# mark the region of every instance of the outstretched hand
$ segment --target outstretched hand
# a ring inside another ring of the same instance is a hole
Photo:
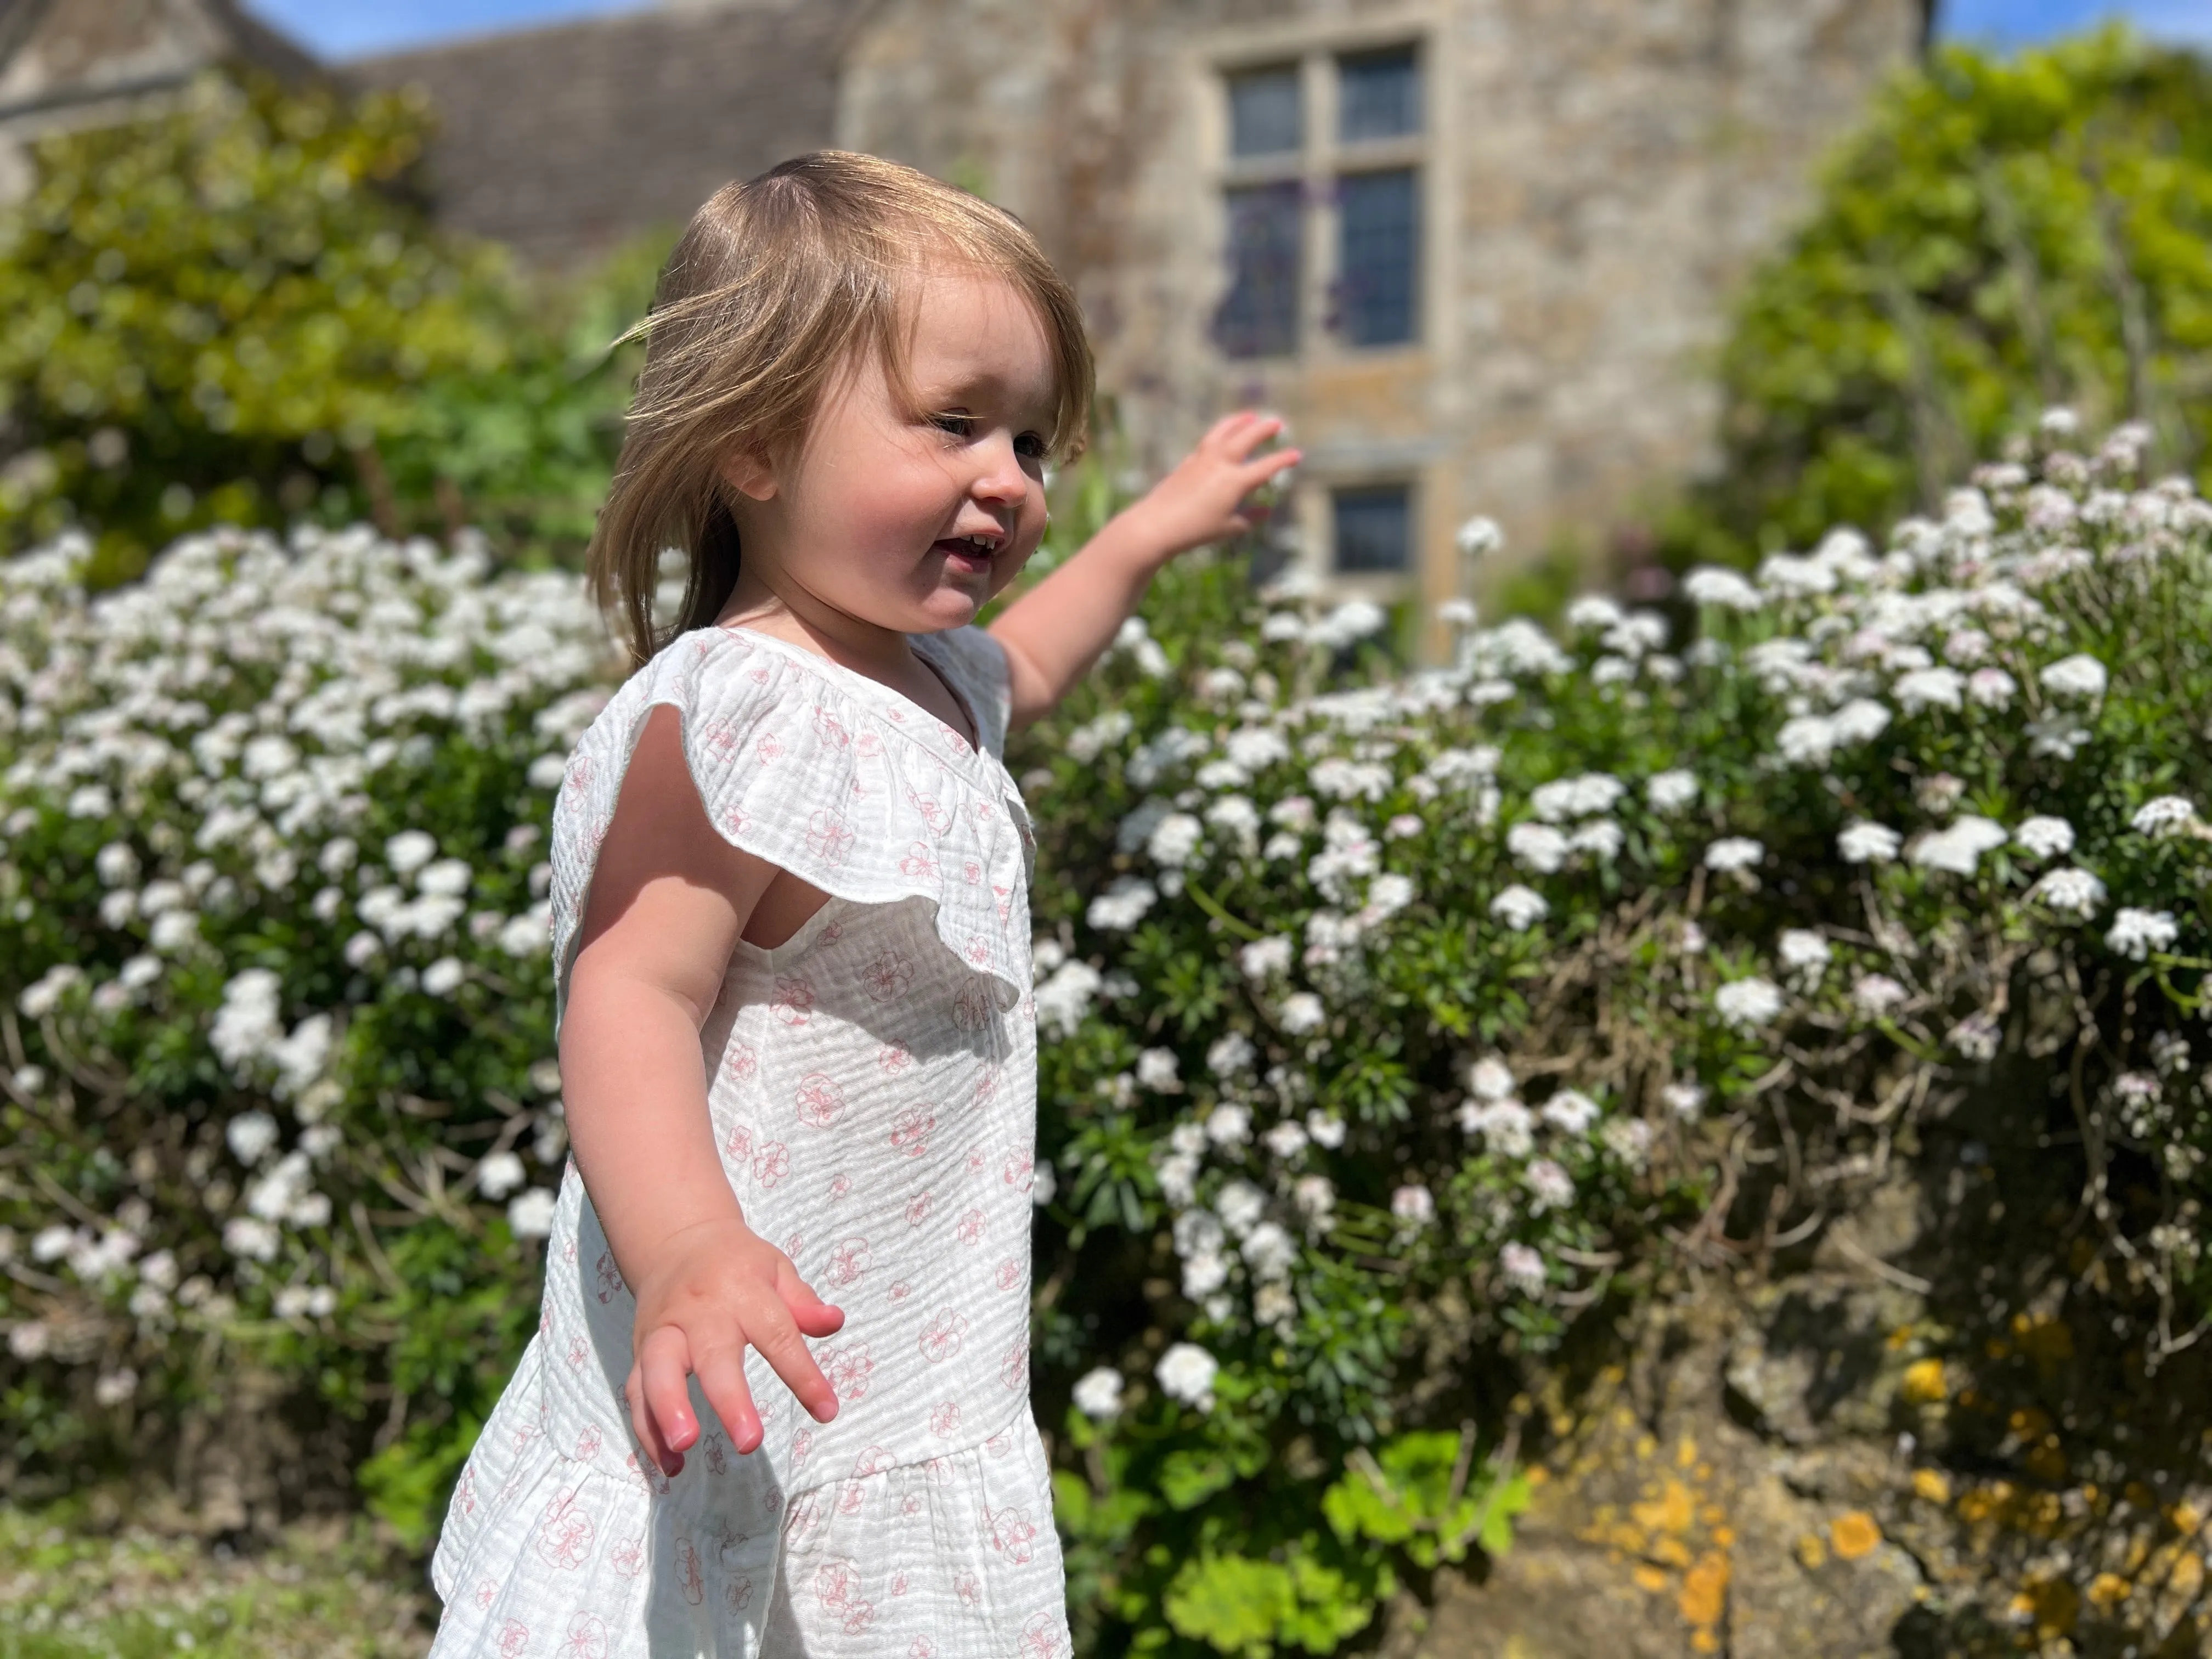
[[[832,1335],[843,1326],[842,1311],[823,1303],[802,1280],[787,1256],[736,1219],[700,1224],[678,1235],[648,1279],[637,1285],[633,1365],[623,1388],[637,1439],[666,1474],[675,1476],[701,1433],[685,1381],[693,1373],[740,1454],[756,1450],[763,1437],[761,1419],[748,1387],[743,1361],[747,1345],[758,1350],[805,1408],[819,1422],[829,1422],[837,1412],[837,1396],[801,1339]]]
[[[1247,410],[1221,419],[1167,477],[1127,511],[1124,518],[1140,522],[1145,537],[1165,558],[1205,544],[1229,540],[1249,532],[1259,516],[1247,501],[1251,494],[1299,461],[1302,452],[1291,447],[1255,455],[1255,452],[1286,428],[1283,419]]]

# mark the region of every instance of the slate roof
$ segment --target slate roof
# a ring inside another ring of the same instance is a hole
[[[347,77],[363,86],[392,88],[413,82],[428,92],[440,125],[427,169],[438,218],[448,227],[507,242],[526,255],[551,263],[574,262],[649,229],[677,229],[719,185],[832,141],[838,52],[858,0],[741,0],[715,7],[668,7],[476,39],[347,64]]]

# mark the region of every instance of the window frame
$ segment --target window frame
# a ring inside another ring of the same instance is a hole
[[[1232,356],[1220,338],[1220,315],[1229,289],[1217,293],[1204,330],[1209,344],[1224,362],[1241,365],[1287,364],[1336,359],[1367,360],[1431,349],[1437,329],[1435,266],[1441,226],[1436,198],[1443,100],[1432,26],[1425,17],[1376,21],[1369,28],[1311,33],[1211,53],[1206,69],[1217,120],[1210,204],[1224,236],[1217,276],[1231,270],[1226,199],[1233,189],[1296,181],[1301,186],[1304,222],[1297,324],[1289,351]],[[1411,252],[1412,327],[1410,337],[1369,345],[1353,343],[1338,322],[1344,285],[1341,181],[1347,177],[1403,169],[1413,173],[1413,245]],[[1340,61],[1398,50],[1411,51],[1416,70],[1420,126],[1413,132],[1348,141],[1341,139]],[[1295,63],[1300,72],[1302,144],[1297,150],[1241,156],[1234,154],[1230,83],[1239,74],[1283,68]]]
[[[1347,591],[1392,591],[1419,581],[1422,562],[1422,526],[1423,480],[1418,471],[1330,477],[1322,488],[1327,528],[1325,575],[1329,582]],[[1356,493],[1378,494],[1393,490],[1402,495],[1405,504],[1405,563],[1398,568],[1346,568],[1341,564],[1338,521],[1340,497]]]

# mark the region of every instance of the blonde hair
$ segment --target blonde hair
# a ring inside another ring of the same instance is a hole
[[[1003,279],[1032,305],[1053,353],[1056,395],[1050,450],[1063,459],[1082,447],[1093,385],[1092,362],[1076,297],[1025,228],[1007,212],[908,167],[866,155],[825,149],[789,160],[750,180],[723,186],[696,213],[662,271],[651,313],[633,331],[648,343],[613,482],[588,551],[588,580],[595,601],[618,614],[635,660],[641,665],[678,633],[713,623],[734,589],[739,568],[738,533],[721,466],[733,449],[802,441],[827,386],[864,349],[873,349],[894,388],[908,395],[905,352],[914,274],[936,256]],[[680,617],[658,631],[651,611],[663,549],[678,550],[689,563]]]

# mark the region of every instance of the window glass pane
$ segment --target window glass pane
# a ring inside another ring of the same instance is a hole
[[[1408,47],[1345,56],[1339,59],[1340,139],[1353,142],[1418,133],[1422,118],[1419,66],[1414,49]]]
[[[1412,568],[1412,520],[1410,489],[1403,484],[1340,489],[1333,492],[1334,568],[1340,573],[1406,572]]]
[[[1419,234],[1417,174],[1410,168],[1346,176],[1340,182],[1340,270],[1337,325],[1351,344],[1379,345],[1407,342],[1415,337]]]
[[[1294,64],[1240,73],[1228,77],[1231,112],[1231,153],[1237,156],[1267,155],[1300,150],[1303,143],[1303,106],[1299,70]]]
[[[1225,191],[1231,285],[1216,319],[1216,338],[1228,356],[1243,357],[1287,354],[1297,348],[1298,300],[1302,264],[1302,185],[1293,181]]]

